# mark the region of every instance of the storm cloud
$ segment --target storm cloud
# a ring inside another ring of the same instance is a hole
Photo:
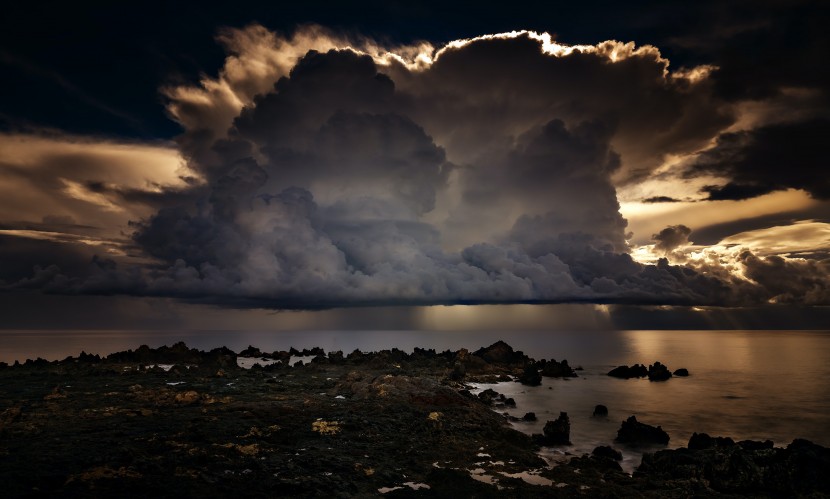
[[[785,271],[828,275],[823,262],[808,267],[746,253],[737,262],[744,274],[721,264],[678,265],[673,251],[689,243],[690,228],[677,224],[655,235],[655,252],[664,257],[646,264],[632,258],[626,219],[621,215],[617,189],[661,172],[668,157],[694,158],[689,175],[715,174],[730,178],[727,184],[707,190],[710,199],[739,198],[788,187],[803,188],[819,199],[828,197],[815,175],[815,137],[799,135],[798,125],[774,125],[741,132],[727,131],[738,121],[737,106],[718,89],[707,65],[673,70],[656,47],[611,41],[590,45],[565,46],[546,33],[516,32],[455,41],[437,49],[426,43],[386,49],[370,40],[339,37],[319,27],[303,28],[288,38],[254,26],[221,32],[220,40],[232,51],[221,74],[196,86],[166,87],[169,113],[186,129],[176,141],[188,173],[164,188],[127,188],[86,178],[77,182],[76,197],[113,203],[114,198],[150,209],[134,212],[120,254],[93,256],[81,267],[77,255],[37,267],[33,275],[3,275],[5,290],[38,288],[51,292],[161,296],[240,307],[311,309],[343,306],[577,302],[676,305],[739,305],[781,301],[827,303],[827,291],[814,281],[792,278],[786,284],[767,277]],[[775,178],[773,169],[807,148],[788,179]],[[771,153],[764,144],[785,142],[802,136],[789,150]],[[811,124],[821,135],[825,122]]]

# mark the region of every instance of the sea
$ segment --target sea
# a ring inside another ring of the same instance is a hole
[[[10,363],[38,357],[53,361],[84,352],[103,355],[148,344],[151,348],[183,341],[189,346],[204,350],[224,346],[238,352],[251,344],[265,351],[321,347],[327,351],[368,351],[396,348],[410,352],[416,347],[457,350],[462,347],[472,351],[500,340],[536,359],[567,360],[572,367],[582,367],[575,379],[544,379],[540,387],[529,387],[513,382],[471,386],[476,391],[490,387],[516,400],[517,407],[506,412],[520,418],[527,412],[535,412],[538,421],[512,423],[519,431],[540,434],[545,423],[567,411],[571,424],[571,445],[544,449],[542,456],[552,462],[589,452],[598,445],[614,445],[624,452],[623,468],[632,471],[644,452],[656,449],[629,449],[612,443],[621,422],[633,414],[641,422],[662,427],[670,436],[669,448],[684,447],[693,432],[704,432],[713,436],[729,436],[736,440],[771,440],[782,447],[799,437],[830,448],[830,330],[814,331],[705,330],[701,331],[353,331],[19,331],[0,331],[0,361]],[[687,368],[691,376],[674,378],[664,382],[651,382],[646,379],[618,379],[607,376],[607,372],[618,365],[649,364],[659,361],[671,369]],[[596,404],[608,406],[608,417],[592,417]]]

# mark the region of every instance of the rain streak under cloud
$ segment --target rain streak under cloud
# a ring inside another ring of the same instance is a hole
[[[561,45],[549,34],[522,31],[455,41],[437,48],[427,42],[391,48],[367,38],[341,35],[310,25],[286,37],[255,25],[222,31],[218,38],[229,54],[220,73],[197,83],[162,87],[169,113],[185,130],[173,143],[123,144],[60,134],[0,135],[3,257],[2,289],[10,293],[31,292],[157,296],[244,308],[313,309],[345,306],[576,302],[656,305],[745,306],[771,303],[830,305],[830,271],[825,157],[817,151],[830,121],[814,105],[818,90],[785,86],[765,99],[745,99],[723,91],[724,69],[709,64],[675,68],[657,47],[613,40],[591,45]],[[725,205],[738,212],[751,204],[753,213],[779,217],[737,227],[706,244],[695,244],[696,234],[736,220],[723,219]],[[791,113],[764,113],[787,98]],[[44,200],[21,211],[24,196],[41,196]]]

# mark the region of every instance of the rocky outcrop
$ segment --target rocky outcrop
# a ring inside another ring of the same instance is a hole
[[[526,366],[521,374],[518,379],[521,384],[531,386],[537,386],[541,385],[542,377],[537,368],[536,365],[531,363]]]
[[[559,417],[555,420],[551,421],[547,421],[543,429],[543,435],[536,435],[536,440],[542,445],[550,446],[551,445],[570,445],[570,423],[569,418],[566,412],[560,412]]]
[[[664,365],[658,361],[648,367],[648,377],[649,381],[665,381],[671,378],[672,374],[670,370]]]
[[[600,404],[595,406],[594,410],[592,415],[595,417],[607,417],[608,415],[608,408],[604,405]]]
[[[546,361],[544,359],[538,363],[541,368],[541,375],[547,377],[553,377],[557,378],[566,377],[576,377],[578,376],[572,367],[570,367],[567,360],[562,360],[560,363],[553,359]]]
[[[606,374],[609,376],[624,379],[647,377],[648,373],[648,369],[642,364],[635,364],[631,367],[624,365],[616,367]]]
[[[701,484],[719,493],[749,495],[770,495],[775,497],[822,496],[830,493],[830,450],[805,440],[795,440],[785,448],[774,448],[769,441],[763,442],[747,441],[736,443],[730,438],[716,437],[694,433],[687,448],[661,451],[645,455],[634,477],[646,477],[652,480],[679,480]]]
[[[624,444],[635,447],[639,446],[658,445],[667,445],[669,441],[669,435],[659,426],[656,427],[637,421],[636,417],[632,415],[627,420],[622,422],[615,441]]]
[[[527,363],[530,359],[520,351],[514,351],[512,347],[502,340],[500,340],[490,346],[481,348],[472,354],[482,359],[486,362],[492,364],[522,364]]]

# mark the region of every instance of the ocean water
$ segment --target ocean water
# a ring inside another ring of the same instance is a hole
[[[189,346],[207,350],[223,345],[237,351],[251,345],[266,351],[321,347],[328,351],[376,350],[396,347],[410,352],[414,347],[445,349],[476,349],[502,339],[535,359],[567,359],[571,365],[584,367],[577,379],[544,379],[541,387],[528,387],[515,383],[501,383],[492,387],[517,401],[517,408],[508,411],[519,418],[526,412],[536,412],[538,422],[513,424],[518,430],[539,433],[546,420],[556,418],[561,410],[570,415],[572,446],[546,449],[546,456],[554,461],[565,455],[589,452],[598,444],[611,444],[621,421],[634,414],[642,422],[662,426],[671,436],[669,447],[685,446],[693,431],[740,439],[769,440],[784,446],[796,438],[805,438],[830,447],[830,331],[462,331],[312,331],[290,332],[246,331],[0,331],[0,361],[9,362],[41,357],[51,361],[84,352],[103,355],[144,345],[155,347],[184,340]],[[650,364],[658,360],[672,369],[687,368],[692,376],[657,383],[643,379],[619,380],[605,374],[616,365],[639,363]],[[639,462],[640,451],[624,449],[624,467],[630,470]],[[601,403],[609,408],[609,418],[592,418],[593,407]]]

